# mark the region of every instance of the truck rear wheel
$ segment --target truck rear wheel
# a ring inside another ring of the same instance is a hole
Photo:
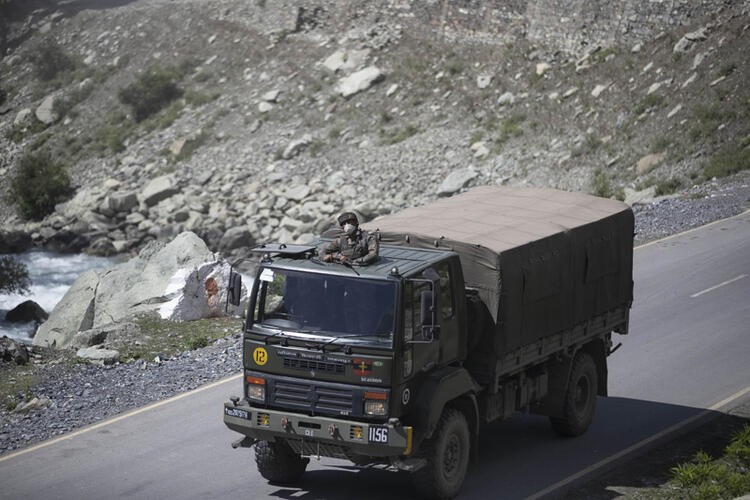
[[[552,428],[558,433],[564,436],[577,436],[586,432],[593,418],[596,406],[597,386],[597,370],[593,358],[587,352],[579,352],[574,359],[566,392],[564,397],[562,417],[550,417]]]
[[[263,477],[271,483],[288,484],[294,483],[300,479],[305,470],[309,460],[295,453],[287,443],[282,441],[277,442],[259,441],[255,446],[255,459],[258,470]]]
[[[468,466],[470,446],[470,434],[466,418],[461,412],[450,408],[445,410],[433,436],[426,444],[425,456],[427,463],[423,468],[414,473],[412,477],[415,488],[419,494],[427,498],[452,498],[458,493],[465,477]]]

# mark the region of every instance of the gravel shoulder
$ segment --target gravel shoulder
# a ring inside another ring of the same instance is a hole
[[[214,342],[207,347],[158,360],[141,360],[109,366],[96,366],[76,363],[69,352],[34,351],[35,363],[23,368],[0,363],[0,375],[4,381],[17,381],[19,391],[45,401],[40,409],[21,412],[0,408],[0,454],[8,453],[97,422],[149,403],[170,397],[237,373],[241,368],[241,335],[237,332]],[[678,195],[635,207],[637,245],[741,213],[750,208],[750,172],[691,188]],[[691,457],[697,449],[720,450],[731,435],[747,419],[750,409],[746,408],[737,415],[721,415],[689,433],[648,452],[646,457],[638,457],[570,493],[567,498],[612,498],[623,495],[631,497],[630,488],[659,485],[665,482],[670,467]]]

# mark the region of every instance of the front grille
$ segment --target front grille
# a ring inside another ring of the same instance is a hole
[[[319,441],[305,440],[298,440],[290,439],[286,441],[296,453],[308,456],[323,456],[344,459],[351,459],[351,455],[341,446],[325,443]]]
[[[295,358],[283,358],[283,364],[284,368],[308,371],[314,371],[323,373],[338,374],[345,374],[345,365],[341,363],[326,362],[320,361],[299,359]]]
[[[269,380],[271,405],[275,407],[301,410],[313,414],[326,414],[330,415],[353,414],[353,396],[352,389],[312,384],[303,381],[277,380]]]

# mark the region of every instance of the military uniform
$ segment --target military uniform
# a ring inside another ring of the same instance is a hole
[[[345,234],[327,244],[322,246],[319,252],[321,259],[325,259],[326,255],[331,255],[334,261],[340,261],[343,256],[346,261],[359,265],[367,265],[374,261],[378,258],[379,248],[379,243],[376,236],[358,228],[352,236]]]

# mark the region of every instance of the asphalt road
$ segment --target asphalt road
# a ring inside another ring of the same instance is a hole
[[[459,498],[519,498],[561,494],[565,489],[643,451],[658,439],[684,430],[719,409],[750,399],[750,211],[737,217],[636,249],[635,256],[635,296],[629,336],[619,338],[624,346],[610,357],[610,398],[599,398],[596,417],[587,435],[567,440],[552,434],[545,417],[519,416],[482,428],[479,463],[472,466]],[[372,469],[360,470],[340,460],[312,460],[299,488],[269,486],[256,472],[250,450],[232,450],[228,444],[238,436],[223,426],[220,406],[229,395],[239,393],[240,379],[235,377],[0,458],[0,498],[17,499],[180,498],[283,498],[306,499],[329,498],[411,498],[409,475]]]

